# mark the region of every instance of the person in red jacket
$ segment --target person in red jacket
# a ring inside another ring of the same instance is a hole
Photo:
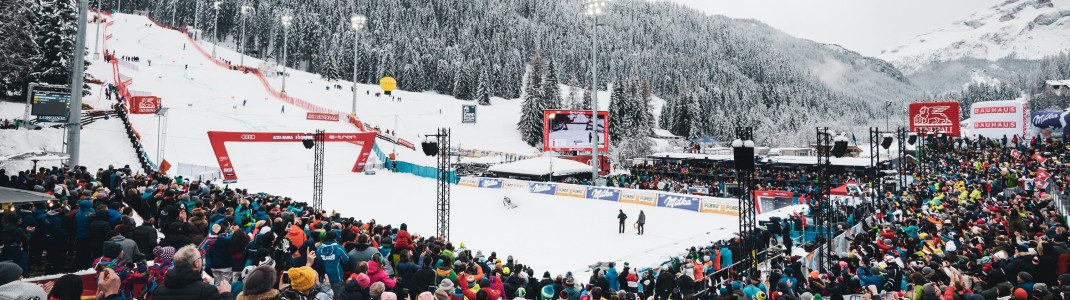
[[[487,293],[487,299],[499,299],[504,293],[504,289],[503,285],[499,276],[490,276],[490,287],[483,287],[478,290]],[[473,291],[468,288],[468,284],[466,280],[459,280],[460,289],[464,295],[466,299],[472,300],[477,299],[477,292]]]

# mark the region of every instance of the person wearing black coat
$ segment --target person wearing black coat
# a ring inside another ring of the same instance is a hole
[[[420,268],[417,264],[411,261],[411,256],[410,251],[404,250],[401,255],[400,259],[395,268],[395,273],[397,281],[396,290],[407,289],[411,292],[417,288],[413,286],[415,279],[415,275]]]
[[[676,287],[676,280],[667,268],[663,268],[657,277],[654,290],[655,294],[654,295],[656,299],[661,300],[668,299],[671,294]]]
[[[640,280],[639,284],[643,287],[643,299],[647,298],[654,295],[656,281],[651,272],[652,271],[646,271],[643,276]]]
[[[108,221],[109,215],[107,209],[97,209],[94,214],[88,228],[89,238],[90,244],[87,246],[90,247],[91,257],[98,257],[102,256],[104,241],[108,239],[107,233],[113,229],[113,225]]]
[[[173,268],[166,273],[163,285],[156,290],[153,300],[187,300],[191,299],[202,300],[233,300],[234,296],[230,292],[230,284],[225,281],[220,282],[219,286],[214,286],[203,281],[201,276],[203,264],[200,254],[196,247],[189,245],[178,250],[173,257]]]
[[[435,281],[436,277],[436,273],[431,263],[431,259],[425,259],[422,267],[417,270],[413,276],[411,287],[409,288],[411,295],[412,293],[411,299],[417,298],[416,296],[425,291],[433,293],[437,284]]]
[[[138,249],[148,249],[142,251],[145,252],[146,260],[153,260],[155,257],[151,250],[155,248],[158,244],[158,233],[155,227],[153,227],[154,219],[149,216],[141,225],[134,228],[130,238],[137,244]]]
[[[691,277],[682,275],[683,274],[676,274],[677,278],[676,283],[678,289],[681,296],[679,299],[692,299],[696,291],[694,287],[695,284]],[[678,299],[675,296],[674,299]]]

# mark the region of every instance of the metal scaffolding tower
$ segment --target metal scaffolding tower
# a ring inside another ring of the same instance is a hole
[[[735,158],[736,175],[740,190],[737,196],[739,208],[739,231],[742,242],[742,250],[740,272],[746,272],[757,269],[757,252],[761,250],[758,241],[760,237],[756,235],[757,224],[755,203],[752,199],[753,180],[755,168],[754,157],[753,128],[749,127],[736,127],[736,134],[737,140],[732,143],[736,153]]]
[[[832,206],[831,194],[831,184],[830,180],[832,175],[831,154],[833,146],[832,139],[832,131],[827,127],[817,127],[816,132],[818,159],[817,164],[820,169],[818,188],[818,193],[811,198],[812,203],[811,205],[817,231],[816,239],[825,245],[820,245],[815,249],[819,267],[830,270],[832,262],[832,240],[834,236],[834,210]]]
[[[314,183],[313,206],[317,212],[322,210],[323,193],[324,161],[324,130],[316,130],[313,136],[315,157],[314,162]]]

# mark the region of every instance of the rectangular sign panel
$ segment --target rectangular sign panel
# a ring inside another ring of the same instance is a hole
[[[476,123],[476,105],[462,105],[462,123]]]
[[[675,208],[690,210],[695,211],[699,211],[700,199],[696,197],[685,196],[681,195],[675,195],[660,194],[658,197],[658,206],[662,207]]]
[[[609,128],[608,120],[609,116],[608,112],[600,111],[597,121],[592,122],[592,111],[561,110],[544,110],[544,150],[549,151],[591,151],[594,139],[592,131],[597,125],[597,133],[600,137],[599,146],[599,151],[609,151],[607,142],[609,138],[608,132]]]
[[[620,197],[620,191],[616,189],[595,187],[588,187],[586,195],[587,198],[592,199],[614,201],[618,201]]]
[[[552,183],[531,182],[529,186],[529,193],[535,193],[551,195],[555,195],[557,192],[557,185]]]
[[[335,114],[323,113],[317,113],[309,112],[305,115],[307,120],[331,121],[336,122],[340,120],[339,115]]]
[[[960,136],[961,108],[959,102],[921,102],[909,104],[909,120],[910,130],[918,133],[922,135],[932,132],[937,132],[941,131],[949,136],[956,137]]]
[[[31,114],[37,116],[43,117],[48,120],[65,121],[68,114],[70,99],[70,93],[53,91],[33,90],[31,109]]]
[[[981,136],[998,139],[1005,136],[1009,139],[1016,135],[1020,137],[1025,136],[1027,114],[1024,101],[1010,100],[1008,101],[992,101],[978,102],[971,105],[970,128],[970,134],[974,136]]]

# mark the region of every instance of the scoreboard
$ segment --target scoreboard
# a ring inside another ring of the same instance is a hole
[[[40,122],[66,122],[70,105],[70,93],[66,92],[39,90],[32,90],[31,114],[37,116]]]

